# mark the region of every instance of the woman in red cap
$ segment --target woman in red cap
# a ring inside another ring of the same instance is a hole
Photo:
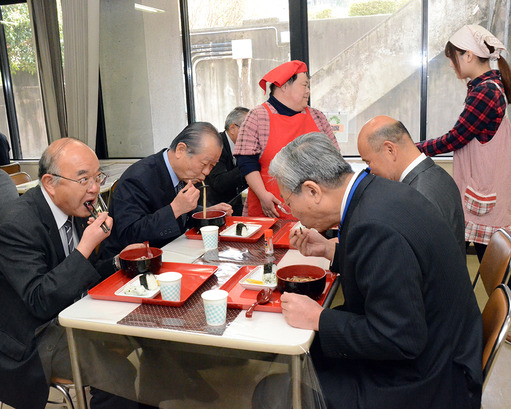
[[[266,74],[259,83],[266,93],[266,83],[270,83],[270,96],[268,100],[250,111],[241,127],[234,152],[238,164],[250,188],[245,209],[248,216],[259,216],[293,218],[290,214],[280,211],[277,206],[281,203],[279,190],[277,184],[268,174],[268,167],[275,154],[290,142],[299,136],[311,132],[323,132],[331,139],[338,149],[338,144],[327,120],[323,113],[307,106],[310,92],[310,86],[306,63],[296,60],[285,63],[275,68]]]

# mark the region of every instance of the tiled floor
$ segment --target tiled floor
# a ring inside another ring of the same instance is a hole
[[[506,409],[511,407],[511,344],[504,344],[497,359],[483,395],[482,409]],[[482,309],[487,300],[486,292],[479,282],[475,290],[479,305]],[[471,277],[474,277],[478,267],[478,262],[476,256],[468,255],[467,261]],[[232,377],[229,373],[227,377],[219,376],[217,372],[214,377],[216,383],[220,385],[224,382],[232,383]],[[244,409],[248,401],[241,403],[240,398],[235,396],[232,401],[238,403],[233,408],[242,404]],[[190,406],[190,408],[198,408],[202,406]],[[164,403],[161,408],[168,408]],[[4,405],[4,409],[11,409],[11,408]],[[48,405],[47,409],[56,407]]]

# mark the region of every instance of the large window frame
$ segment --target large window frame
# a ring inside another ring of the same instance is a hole
[[[309,64],[308,27],[308,13],[307,0],[289,0],[290,59],[299,59]],[[23,158],[16,114],[16,103],[13,91],[3,27],[0,31],[0,68],[2,77],[10,138],[13,159],[18,160]],[[183,73],[185,85],[185,104],[187,108],[188,115],[187,119],[188,123],[193,123],[196,119],[190,39],[190,33],[188,17],[188,0],[179,0],[179,6],[182,31],[183,65]],[[420,113],[420,140],[425,140],[427,136],[428,106],[428,70],[429,66],[428,51],[428,0],[422,0],[422,9],[421,31],[422,35],[422,52],[419,107]],[[106,147],[106,139],[108,135],[104,136],[104,114],[102,104],[98,101],[98,130],[103,130],[103,132],[98,132],[97,143],[96,147],[105,159],[108,155]],[[0,0],[0,5],[26,3],[26,0]]]

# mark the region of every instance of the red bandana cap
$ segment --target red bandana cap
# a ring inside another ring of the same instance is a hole
[[[272,83],[278,87],[280,87],[288,81],[293,75],[304,72],[308,71],[306,64],[303,62],[298,60],[294,60],[280,65],[269,72],[261,79],[259,83],[260,87],[264,90],[266,95],[266,82]]]

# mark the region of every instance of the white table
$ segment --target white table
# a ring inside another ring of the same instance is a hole
[[[288,325],[280,313],[258,311],[248,320],[243,312],[238,315],[221,336],[158,328],[150,328],[122,325],[116,323],[140,305],[135,303],[97,300],[87,296],[62,311],[59,315],[59,323],[66,328],[68,338],[74,382],[76,386],[78,406],[82,409],[86,409],[82,378],[79,368],[74,330],[83,330],[178,342],[181,343],[284,355],[290,357],[293,386],[293,404],[295,409],[301,408],[300,390],[301,372],[301,356],[308,352],[314,337],[314,331],[295,328]],[[187,239],[182,236],[165,247],[164,259],[188,263],[192,262],[204,252],[201,241]],[[315,257],[305,257],[295,250],[289,250],[277,266],[302,263],[318,265],[328,269],[328,260]]]

